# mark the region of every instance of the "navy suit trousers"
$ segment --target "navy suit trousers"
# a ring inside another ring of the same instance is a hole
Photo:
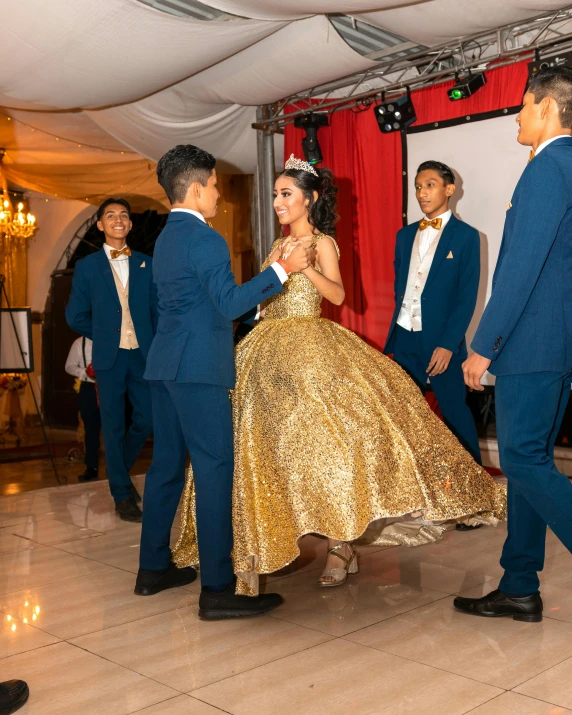
[[[131,496],[131,480],[128,473],[152,431],[151,401],[149,385],[143,378],[145,367],[145,360],[139,349],[133,350],[119,349],[116,360],[109,370],[96,370],[102,430],[104,442],[106,465],[110,489],[116,504]],[[125,399],[126,393],[133,408],[132,421],[126,435],[125,427]]]
[[[100,411],[97,399],[96,386],[93,382],[81,381],[78,398],[80,414],[84,425],[85,437],[85,464],[87,468],[98,470],[101,423]]]
[[[428,378],[437,399],[445,423],[478,464],[482,463],[477,431],[473,416],[466,402],[466,393],[461,360],[453,354],[448,368],[443,374]],[[395,334],[394,359],[410,376],[425,394],[427,387],[427,369],[431,357],[423,347],[421,331],[412,332],[396,325]]]
[[[165,570],[171,561],[170,542],[171,529],[184,486],[186,457],[190,453],[195,485],[197,532],[202,584],[219,591],[233,580],[231,553],[233,543],[232,526],[232,490],[234,463],[232,417],[231,404],[228,389],[221,386],[196,383],[177,383],[173,381],[150,381],[153,407],[154,435],[153,461],[146,477],[140,559],[140,568],[148,570]]]
[[[554,446],[569,399],[572,373],[540,372],[497,377],[495,393],[497,430],[501,468],[508,480],[508,535],[502,553],[501,566],[506,570],[498,588],[510,596],[523,596],[538,592],[539,586],[538,572],[544,567],[546,531],[548,525],[568,549],[572,552],[572,485],[567,477],[558,471],[554,462]]]

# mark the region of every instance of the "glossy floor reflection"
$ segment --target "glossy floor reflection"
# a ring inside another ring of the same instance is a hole
[[[480,595],[496,587],[500,569],[497,563],[506,528],[484,528],[471,533],[447,532],[442,541],[415,549],[367,547],[360,548],[360,572],[339,589],[321,590],[315,586],[325,554],[325,540],[310,536],[303,539],[298,562],[264,580],[266,588],[282,592],[287,602],[271,616],[252,620],[205,623],[197,619],[198,584],[143,599],[132,594],[138,559],[140,526],[118,520],[105,481],[32,491],[0,499],[0,679],[23,678],[30,684],[31,696],[22,715],[97,715],[101,713],[155,715],[212,715],[223,712],[239,715],[321,714],[392,715],[572,715],[572,555],[549,533],[543,587],[546,610],[542,625],[466,617],[452,610],[453,594]],[[142,491],[143,476],[133,479]]]

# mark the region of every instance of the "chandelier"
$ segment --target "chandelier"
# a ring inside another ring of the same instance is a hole
[[[36,219],[34,215],[30,213],[24,213],[24,205],[21,201],[17,205],[17,211],[14,213],[7,191],[4,191],[2,206],[0,210],[0,231],[12,237],[27,238],[31,238],[37,230]]]
[[[17,211],[14,211],[8,192],[6,180],[1,170],[1,165],[4,154],[4,150],[0,149],[0,185],[2,188],[2,203],[0,206],[0,234],[3,233],[10,237],[27,239],[32,237],[37,230],[36,219],[34,215],[30,212],[24,213],[24,203],[20,201],[17,205]]]

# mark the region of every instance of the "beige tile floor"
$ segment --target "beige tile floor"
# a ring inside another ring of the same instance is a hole
[[[315,585],[325,553],[325,541],[309,535],[301,542],[301,556],[294,565],[266,579],[266,588],[282,592],[287,603],[272,615],[253,620],[206,623],[197,619],[198,584],[143,599],[133,595],[140,527],[117,519],[105,482],[85,485],[74,484],[0,497],[0,680],[19,677],[28,681],[32,694],[21,715],[211,715],[222,712],[244,715],[572,715],[572,557],[554,536],[549,534],[543,588],[546,610],[542,625],[466,617],[452,610],[453,594],[480,595],[496,587],[499,572],[498,557],[505,532],[505,526],[468,533],[448,532],[440,542],[415,549],[361,547],[360,572],[341,588],[320,591]],[[143,477],[135,478],[138,488],[143,486]]]

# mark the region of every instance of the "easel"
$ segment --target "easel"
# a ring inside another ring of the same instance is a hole
[[[29,384],[37,414],[39,418],[44,440],[48,451],[47,455],[50,459],[54,474],[59,485],[67,482],[67,478],[59,476],[55,463],[52,445],[48,438],[41,410],[40,410],[31,379]],[[6,279],[4,275],[0,273],[0,309],[4,299],[9,313],[13,331],[15,335],[23,366],[26,368],[27,363],[14,317],[5,285]],[[2,338],[2,322],[0,318],[0,345]],[[30,343],[30,354],[33,349]],[[30,370],[23,370],[29,373]],[[12,371],[18,371],[16,368]]]

